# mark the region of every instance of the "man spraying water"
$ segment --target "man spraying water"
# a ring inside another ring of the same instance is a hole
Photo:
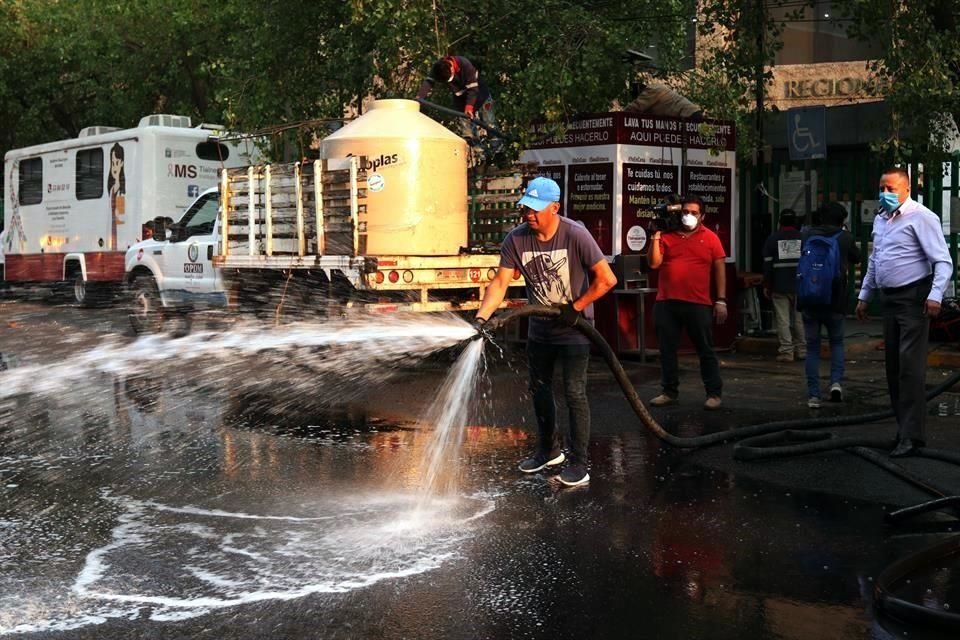
[[[579,322],[593,322],[593,303],[613,288],[617,281],[601,249],[583,225],[560,215],[560,188],[554,180],[539,176],[530,181],[518,203],[525,221],[512,231],[503,242],[498,273],[486,290],[474,323],[479,332],[502,301],[516,269],[525,277],[528,298],[532,303],[560,307],[560,318],[530,318],[527,350],[531,391],[538,427],[537,449],[518,468],[525,473],[534,473],[566,462],[557,425],[556,405],[552,387],[554,369],[558,364],[563,375],[564,394],[569,413],[569,430],[567,440],[570,464],[562,470],[559,480],[565,485],[574,486],[589,482],[587,447],[590,434],[590,411],[586,394],[586,377],[590,351],[589,340],[575,327]]]

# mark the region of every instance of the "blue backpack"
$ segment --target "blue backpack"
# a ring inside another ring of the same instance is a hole
[[[840,259],[839,238],[842,231],[830,236],[812,235],[807,238],[802,247],[797,270],[797,291],[798,301],[801,306],[829,306],[832,301],[834,283],[839,276],[841,263]]]

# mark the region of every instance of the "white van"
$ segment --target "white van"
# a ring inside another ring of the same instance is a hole
[[[9,151],[4,158],[4,228],[5,280],[12,284],[72,284],[73,300],[82,305],[102,300],[123,282],[126,250],[142,240],[149,231],[147,223],[158,217],[175,217],[205,190],[217,186],[220,169],[247,165],[257,157],[253,143],[223,140],[222,127],[202,124],[194,128],[188,116],[157,114],[144,117],[136,128],[87,127],[75,138]]]

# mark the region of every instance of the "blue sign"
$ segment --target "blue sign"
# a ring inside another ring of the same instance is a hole
[[[826,158],[826,129],[825,118],[826,108],[822,106],[793,108],[787,110],[787,127],[789,156],[792,161],[820,159]]]

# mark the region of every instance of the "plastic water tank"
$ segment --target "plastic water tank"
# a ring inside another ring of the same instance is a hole
[[[408,255],[412,256],[455,255],[468,241],[467,189],[467,146],[464,140],[430,118],[420,113],[419,104],[413,100],[389,99],[374,101],[365,114],[324,139],[321,145],[321,157],[331,160],[363,155],[367,160],[367,212],[365,218],[367,225],[366,254],[371,255]]]

